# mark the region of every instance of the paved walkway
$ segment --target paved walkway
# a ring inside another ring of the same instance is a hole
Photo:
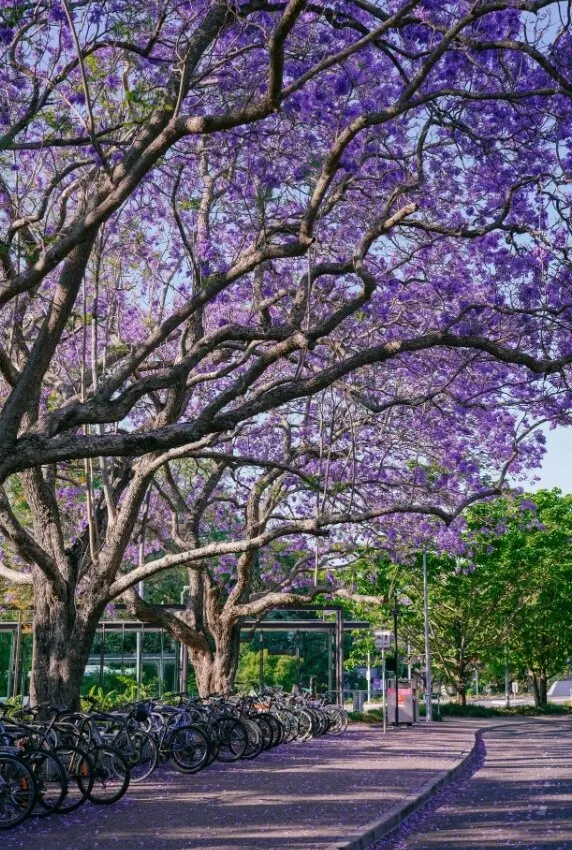
[[[177,850],[320,850],[378,816],[440,771],[453,766],[473,746],[476,723],[451,721],[430,726],[422,725],[384,734],[380,728],[361,725],[351,726],[342,738],[325,737],[302,745],[289,745],[261,755],[257,760],[229,765],[216,764],[196,776],[182,776],[170,770],[141,786],[131,788],[124,799],[110,808],[87,805],[70,815],[30,821],[0,837],[1,850]]]
[[[513,850],[572,850],[572,719],[554,719],[521,722],[505,721],[502,726],[484,730],[480,769],[463,781],[443,790],[427,807],[428,811],[416,815],[395,833],[374,845],[375,850],[493,850],[509,847]]]

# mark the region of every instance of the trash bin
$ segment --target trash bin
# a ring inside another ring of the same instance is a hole
[[[353,691],[353,711],[362,713],[365,700],[365,696],[366,696],[364,691]]]
[[[400,680],[399,685],[398,697],[399,711],[399,724],[413,724],[417,721],[416,690],[409,680]],[[387,693],[388,701],[388,710],[387,717],[389,723],[395,723],[395,705],[396,699],[395,680],[392,680],[392,684],[388,689]]]

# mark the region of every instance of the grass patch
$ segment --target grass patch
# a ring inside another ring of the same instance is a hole
[[[445,703],[440,706],[442,717],[465,717],[488,718],[500,717],[562,715],[567,715],[571,713],[571,708],[570,704],[549,704],[543,708],[527,705],[520,705],[512,707],[508,709],[502,707],[482,706],[469,704],[464,706],[453,703]],[[424,706],[420,714],[424,715]]]
[[[557,704],[549,703],[545,708],[537,708],[533,706],[517,706],[507,709],[500,707],[489,707],[469,704],[464,706],[453,703],[445,703],[440,706],[440,716],[435,705],[433,709],[433,721],[439,721],[446,717],[460,717],[483,718],[508,717],[560,716],[572,714],[572,703]],[[381,708],[365,712],[349,711],[348,715],[350,722],[360,722],[369,724],[382,722],[383,718]],[[419,717],[425,717],[425,704],[420,704],[419,709]]]
[[[365,712],[351,711],[347,712],[350,723],[351,722],[378,723],[383,721],[382,709],[374,709]]]

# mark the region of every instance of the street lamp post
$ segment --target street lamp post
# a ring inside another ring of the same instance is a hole
[[[188,688],[188,668],[189,660],[187,647],[181,639],[179,648],[180,654],[180,668],[179,689],[181,693],[186,693]],[[182,607],[184,604],[185,595],[190,591],[190,586],[186,585],[183,588],[180,594],[180,603]]]
[[[371,653],[369,649],[367,652],[367,698],[368,704],[371,704],[372,697],[371,682]]]
[[[431,665],[430,644],[429,621],[428,589],[427,570],[427,551],[423,550],[423,580],[424,602],[424,619],[425,641],[425,656],[426,678],[426,692],[425,696],[426,704],[426,722],[432,722],[432,688]]]
[[[142,626],[137,630],[136,637],[136,680],[138,688],[138,693],[143,680],[143,641]],[[144,596],[144,582],[140,581],[137,585],[137,591],[142,599]]]
[[[393,611],[394,625],[394,637],[395,659],[395,724],[396,730],[399,726],[399,662],[398,639],[398,605],[397,592],[394,597],[394,607]]]

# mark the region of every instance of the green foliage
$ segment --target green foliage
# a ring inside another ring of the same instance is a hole
[[[440,705],[440,716],[434,708],[433,721],[439,722],[448,717],[495,718],[553,716],[565,716],[572,713],[572,704],[550,704],[541,708],[529,705],[525,706],[521,705],[507,709],[500,707],[489,707],[477,705],[460,705],[452,702]],[[370,711],[359,712],[355,711],[348,711],[349,722],[378,723],[383,721],[382,709],[374,709]],[[420,719],[425,717],[425,705],[421,702],[418,706]]]
[[[270,654],[268,650],[263,649],[264,683],[269,686],[280,686],[289,692],[296,681],[296,659],[292,656]],[[251,651],[245,645],[241,650],[237,675],[236,679],[243,687],[258,686],[260,679],[259,673],[260,669],[260,652]]]
[[[539,492],[528,497],[514,495],[474,506],[467,514],[468,558],[460,562],[428,552],[429,605],[434,679],[443,681],[463,697],[467,692],[478,665],[481,680],[502,687],[506,655],[513,678],[523,679],[529,675],[538,689],[538,702],[544,704],[547,681],[563,671],[572,655],[572,561],[572,496],[563,496],[559,490]],[[412,604],[399,606],[399,630],[401,661],[405,661],[405,649],[408,639],[412,647],[412,666],[423,669],[424,632],[422,554],[418,553],[408,564],[393,564],[377,552],[366,552],[355,564],[350,579],[360,593],[386,594],[391,603],[372,611],[366,606],[352,606],[351,613],[371,621],[373,627],[393,628],[391,599],[407,596]],[[351,650],[346,659],[346,668],[364,665],[369,649],[373,666],[379,663],[379,655],[375,652],[371,632],[354,635]]]
[[[302,687],[308,687],[310,683],[310,678],[315,677],[317,690],[324,693],[328,687],[328,654],[327,635],[318,633],[301,631],[299,636],[300,642],[300,683]],[[277,681],[276,684],[281,684],[290,689],[296,680],[296,651],[297,637],[296,630],[290,632],[282,631],[269,631],[264,633],[264,646],[270,657],[270,665],[275,664],[271,659],[275,656],[286,656],[292,660],[283,663],[288,666],[288,675],[284,682]],[[252,639],[241,646],[241,655],[249,651],[259,658],[259,638],[257,634]],[[258,662],[253,659],[249,668],[250,682],[259,683],[259,671]],[[277,617],[281,620],[293,619],[298,616],[296,612],[282,611]],[[240,668],[237,682],[246,684]],[[265,674],[265,681],[269,682]]]
[[[383,722],[383,717],[381,709],[372,709],[372,710],[363,712],[355,711],[347,711],[349,722],[361,722],[370,724]]]
[[[123,703],[130,702],[140,699],[147,699],[156,695],[158,691],[156,680],[139,685],[134,677],[117,674],[104,673],[103,685],[97,683],[93,683],[93,677],[85,676],[82,688],[82,697],[88,696],[96,701],[99,708],[106,709]]]
[[[3,701],[4,705],[10,708],[17,709],[23,708],[25,699],[25,697],[21,695],[17,695],[19,696],[11,697]]]
[[[183,589],[188,583],[187,571],[184,567],[180,567],[159,573],[146,583],[145,588],[145,595],[147,600],[154,603],[179,603]],[[162,554],[163,553],[158,553],[158,557]]]
[[[350,670],[344,677],[345,687],[354,690],[367,690],[367,679],[362,675],[358,672],[354,670]]]
[[[523,497],[478,506],[471,514],[472,524],[481,528],[477,536],[478,547],[475,553],[477,564],[486,555],[488,567],[512,592],[502,600],[490,599],[489,619],[504,623],[504,641],[508,650],[511,667],[531,676],[537,697],[543,704],[548,680],[562,672],[572,654],[572,596],[569,591],[572,581],[572,496],[563,496],[558,489],[540,491],[527,499]],[[528,505],[529,499],[534,502],[536,509]],[[489,660],[494,669],[494,654]]]
[[[568,704],[551,704],[541,707],[530,705],[520,705],[509,708],[475,705],[461,705],[454,703],[446,703],[440,705],[441,717],[470,717],[485,718],[524,716],[567,715],[571,713],[572,707]],[[420,714],[424,714],[424,710]]]
[[[7,695],[8,681],[8,671],[10,663],[10,649],[12,636],[8,633],[0,633],[0,695]]]

